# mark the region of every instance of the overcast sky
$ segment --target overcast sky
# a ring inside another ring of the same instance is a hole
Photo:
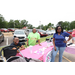
[[[55,25],[60,21],[69,21],[70,22],[75,20],[75,12],[0,12],[1,16],[2,14],[3,16],[4,17],[6,21],[10,21],[10,19],[17,20],[24,20],[24,19],[28,21],[28,24],[31,24],[36,27],[40,24],[39,20],[40,22],[41,20],[41,24],[46,25],[49,23],[51,23]]]

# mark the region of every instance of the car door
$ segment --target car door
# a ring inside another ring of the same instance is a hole
[[[2,35],[0,30],[0,43],[2,39]]]

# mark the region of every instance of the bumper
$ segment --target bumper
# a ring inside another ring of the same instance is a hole
[[[49,36],[46,34],[41,34],[41,36]]]
[[[19,39],[19,41],[22,41],[27,39],[25,38],[23,39]]]

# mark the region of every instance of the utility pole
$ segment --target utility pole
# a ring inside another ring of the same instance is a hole
[[[41,30],[41,21],[39,21],[40,28]]]

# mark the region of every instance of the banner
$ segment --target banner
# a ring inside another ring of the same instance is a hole
[[[67,47],[66,46],[65,52],[72,54],[75,54],[75,44],[73,44],[71,45]]]
[[[50,62],[52,57],[52,53],[53,51],[52,50],[50,51],[44,55],[43,59],[45,59],[42,61],[46,62]]]

